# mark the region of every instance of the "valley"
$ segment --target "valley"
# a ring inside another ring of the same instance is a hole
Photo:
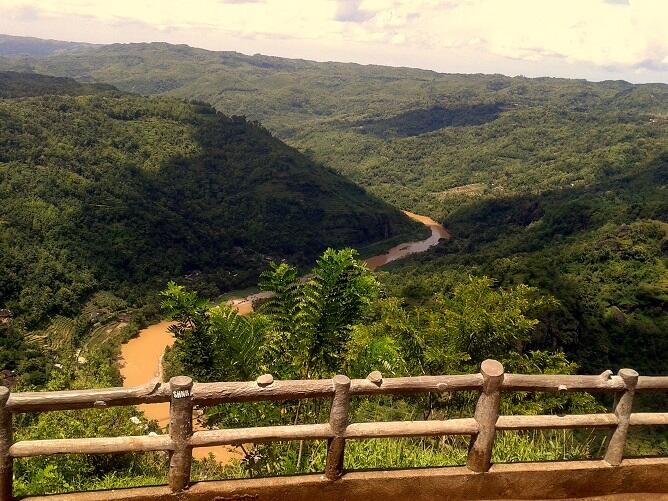
[[[98,87],[79,86],[68,79],[26,76],[22,97],[0,100],[0,150],[0,193],[4,199],[0,212],[6,231],[0,232],[0,270],[12,280],[0,282],[4,305],[26,320],[28,328],[43,327],[48,317],[75,313],[90,294],[102,288],[136,298],[161,288],[167,277],[191,276],[214,295],[251,284],[267,261],[278,255],[303,265],[328,246],[363,245],[388,238],[419,236],[425,231],[398,210],[372,196],[354,184],[275,139],[258,124],[222,115],[206,104],[192,104],[170,98],[151,99]],[[7,88],[13,88],[17,74],[6,73]],[[26,287],[27,283],[39,284],[42,279],[53,295],[41,288]],[[36,96],[25,97],[34,83]]]
[[[550,334],[541,337],[547,346],[559,346],[585,368],[598,371],[611,364],[638,367],[655,373],[661,367],[655,354],[668,352],[665,315],[666,271],[662,224],[667,220],[668,84],[636,84],[620,81],[589,82],[585,80],[450,74],[407,68],[317,62],[229,52],[218,52],[162,43],[70,47],[51,54],[48,43],[35,46],[39,53],[0,58],[0,68],[72,77],[87,84],[112,84],[122,90],[153,96],[170,96],[205,101],[224,113],[260,121],[264,127],[314,161],[328,166],[394,207],[427,215],[459,236],[427,257],[405,260],[399,268],[419,280],[448,269],[461,268],[493,277],[502,286],[525,282],[557,297],[564,307],[557,326],[558,341]],[[649,254],[628,253],[614,243],[606,258],[596,262],[575,256],[624,236],[634,235],[631,247],[649,245]],[[627,274],[630,283],[617,288],[619,269],[629,267],[640,272]],[[622,346],[631,338],[649,351],[640,353]],[[610,319],[618,308],[624,315],[624,325]],[[9,47],[22,40],[8,39]],[[578,280],[582,272],[591,278]]]

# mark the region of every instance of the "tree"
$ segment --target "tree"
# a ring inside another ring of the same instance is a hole
[[[197,293],[189,291],[173,282],[169,282],[167,288],[161,293],[162,307],[167,313],[169,318],[178,322],[170,328],[176,339],[174,350],[179,364],[198,381],[246,380],[253,377],[258,367],[257,359],[264,336],[265,321],[262,317],[245,317],[238,315],[236,310],[224,304],[213,306],[207,301],[198,298]]]
[[[379,292],[379,284],[363,262],[358,261],[356,251],[349,249],[337,251],[328,248],[319,259],[307,278],[299,280],[295,269],[285,263],[272,265],[270,270],[262,274],[260,285],[263,290],[273,294],[260,311],[269,317],[270,328],[267,333],[266,354],[265,361],[287,376],[305,378],[330,376],[345,367],[345,350],[353,325],[362,319]]]

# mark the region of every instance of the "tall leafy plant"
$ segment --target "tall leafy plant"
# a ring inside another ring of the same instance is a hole
[[[262,274],[260,285],[262,289],[273,294],[261,311],[271,318],[266,348],[267,362],[283,361],[279,369],[295,377],[319,377],[333,374],[344,367],[346,348],[353,325],[361,320],[379,292],[379,284],[363,262],[358,260],[356,251],[349,249],[338,250],[328,249],[318,260],[310,275],[304,278],[299,278],[294,268],[286,264],[273,264],[271,269]]]

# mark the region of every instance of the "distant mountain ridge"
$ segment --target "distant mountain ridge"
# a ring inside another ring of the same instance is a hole
[[[0,34],[0,54],[13,57],[18,56],[45,56],[65,53],[82,49],[95,47],[95,44],[79,42],[70,42],[18,36],[4,35]]]

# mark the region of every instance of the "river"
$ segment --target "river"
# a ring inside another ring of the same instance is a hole
[[[140,331],[137,336],[121,346],[120,369],[125,388],[142,385],[155,378],[162,380],[162,357],[166,348],[173,345],[174,339],[168,329],[174,322],[162,321]],[[366,259],[366,263],[371,270],[375,270],[382,266],[412,254],[423,252],[437,244],[440,240],[450,238],[447,230],[440,224],[428,217],[404,211],[407,216],[431,228],[431,235],[426,240],[402,243],[390,249],[387,253]],[[193,457],[201,459],[212,453],[217,461],[224,463],[233,457],[241,457],[242,453],[238,448],[220,447],[194,448]],[[148,419],[157,421],[162,429],[166,428],[169,420],[169,403],[139,405],[138,407]],[[236,308],[241,315],[252,313],[254,300],[267,297],[270,293],[260,292],[241,299],[232,300],[228,303]]]
[[[447,230],[441,224],[426,216],[419,215],[408,211],[402,211],[409,217],[427,226],[431,229],[431,235],[426,239],[419,241],[406,242],[397,245],[384,254],[367,258],[365,261],[370,270],[375,270],[389,263],[403,258],[411,254],[419,253],[423,252],[436,245],[442,239],[448,239],[450,236]],[[229,304],[237,308],[238,312],[243,315],[252,313],[254,300],[265,299],[272,295],[268,292],[260,292],[240,299],[231,300]]]
[[[408,211],[402,211],[409,217],[427,226],[431,229],[431,234],[429,238],[421,241],[409,242],[400,244],[392,248],[385,254],[366,259],[366,263],[371,270],[375,270],[380,267],[394,261],[404,258],[411,254],[424,252],[430,248],[438,244],[441,239],[449,239],[450,236],[447,230],[441,224],[426,216],[419,215]]]

